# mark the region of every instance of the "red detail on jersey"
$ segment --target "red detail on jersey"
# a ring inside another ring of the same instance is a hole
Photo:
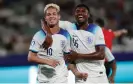
[[[114,33],[110,28],[109,30],[104,28],[102,28],[102,29],[104,36],[106,46],[111,50],[112,50],[112,45],[114,37]]]

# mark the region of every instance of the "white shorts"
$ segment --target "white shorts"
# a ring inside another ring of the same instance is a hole
[[[89,84],[87,83],[94,84],[104,84],[102,83],[107,84],[109,84],[108,80],[106,75],[102,75],[104,76],[92,77],[88,77],[86,81],[82,80],[78,80],[80,79],[76,80],[76,84]]]
[[[38,79],[38,84],[67,84],[68,82],[67,76],[65,77],[52,78],[46,81],[39,81]]]

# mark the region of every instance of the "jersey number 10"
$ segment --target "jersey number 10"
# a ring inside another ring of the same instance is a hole
[[[51,56],[53,51],[52,48],[48,48],[47,51],[47,55],[50,55]]]

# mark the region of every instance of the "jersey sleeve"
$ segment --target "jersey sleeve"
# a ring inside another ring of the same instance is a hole
[[[97,27],[96,38],[95,44],[96,46],[99,45],[105,45],[105,42],[103,33],[101,28],[99,27]]]
[[[68,21],[59,21],[59,27],[64,29],[68,31],[71,30],[72,30],[73,25],[74,24]]]
[[[39,32],[37,32],[34,36],[31,42],[29,50],[30,51],[37,53],[38,53],[40,48],[42,44],[45,39],[45,34],[41,31]]]
[[[70,53],[71,49],[70,45],[72,44],[70,44],[71,42],[70,43],[71,38],[69,33],[67,36],[67,42],[63,50],[63,52],[67,54]]]
[[[33,52],[38,53],[39,49],[39,45],[40,46],[38,41],[34,38],[33,38],[31,42],[29,50]]]
[[[108,62],[110,62],[114,60],[115,59],[113,55],[108,47],[105,47],[105,57]]]

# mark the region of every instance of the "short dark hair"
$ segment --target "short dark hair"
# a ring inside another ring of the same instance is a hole
[[[104,27],[105,23],[104,25],[104,20],[100,18],[97,18],[95,21],[95,23],[99,25],[100,27]]]
[[[90,14],[90,10],[88,6],[84,4],[80,4],[76,6],[75,9],[75,10],[80,7],[83,7],[87,9]]]

